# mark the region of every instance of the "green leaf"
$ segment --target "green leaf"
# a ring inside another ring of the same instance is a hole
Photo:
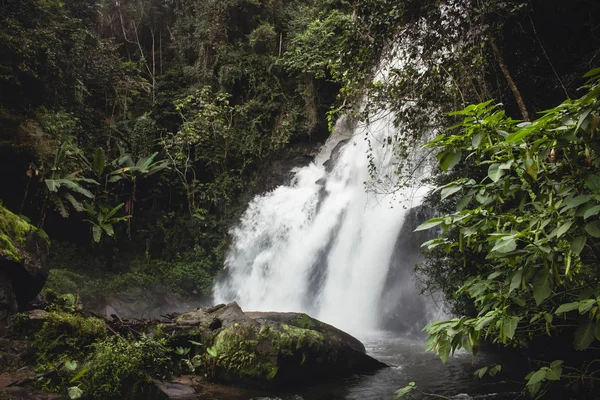
[[[585,179],[585,186],[589,189],[594,192],[596,192],[600,191],[600,175],[590,174]]]
[[[474,328],[477,332],[481,330],[487,326],[496,318],[494,314],[488,314],[484,317],[479,317],[477,323]]]
[[[47,186],[49,191],[52,192],[57,192],[60,185],[56,180],[50,179],[46,179],[45,182],[46,186]]]
[[[517,270],[519,271],[515,271],[512,275],[511,281],[510,283],[509,294],[520,286],[522,279],[522,270]]]
[[[488,367],[483,367],[481,368],[476,370],[473,374],[474,377],[480,379],[482,379],[485,374],[488,370]]]
[[[206,349],[208,354],[212,357],[217,357],[217,350],[215,346],[211,347],[209,347]]]
[[[561,304],[555,312],[556,315],[572,311],[578,309],[579,305],[579,302],[573,302],[569,303]]]
[[[559,381],[562,375],[562,369],[561,365],[562,361],[558,360],[560,361],[554,361],[550,366],[549,370],[546,371],[545,379],[552,381]]]
[[[415,382],[410,382],[408,385],[396,391],[393,396],[393,400],[395,400],[401,398],[405,398],[409,393],[417,388]]]
[[[587,240],[587,236],[580,236],[573,240],[573,241],[571,245],[571,249],[572,251],[575,255],[579,255],[583,249],[585,245]]]
[[[515,142],[524,138],[529,135],[531,131],[527,129],[520,129],[506,137],[505,142],[510,143]]]
[[[444,219],[442,218],[433,218],[418,226],[414,231],[420,231],[430,229],[441,224],[442,223]]]
[[[585,229],[587,233],[591,236],[595,238],[600,238],[600,220],[596,220],[585,225]]]
[[[440,166],[443,171],[447,171],[449,170],[459,163],[462,157],[462,152],[458,151],[445,151],[438,156],[438,160],[440,164]]]
[[[496,183],[504,174],[505,172],[506,171],[500,168],[500,164],[496,163],[489,165],[488,172],[488,176],[492,181]]]
[[[594,330],[595,335],[596,339],[600,341],[600,323],[597,323]]]
[[[588,219],[589,217],[597,215],[600,211],[600,205],[597,205],[585,211],[585,212],[583,216],[584,219]]]
[[[510,236],[505,236],[496,241],[495,246],[490,251],[500,253],[506,253],[514,251],[516,247],[515,235],[508,235]]]
[[[457,185],[452,185],[442,188],[441,193],[441,198],[442,200],[461,190],[463,186]]]
[[[83,392],[79,387],[75,386],[68,388],[68,394],[69,398],[73,400],[81,398],[83,394]]]
[[[585,74],[582,76],[585,78],[590,78],[600,74],[600,66],[599,68],[595,68],[589,71]]]
[[[557,239],[569,230],[573,223],[573,221],[569,221],[565,223],[558,228],[557,231],[556,235]]]
[[[588,300],[583,300],[579,302],[578,303],[578,310],[580,314],[583,314],[590,310],[596,303],[596,299],[586,299]]]
[[[514,317],[505,318],[503,321],[503,332],[504,336],[510,339],[512,339],[514,336],[518,323],[520,319],[519,317],[513,316]]]
[[[102,230],[100,226],[96,225],[95,224],[92,228],[92,233],[94,242],[97,243],[100,241],[102,233]]]
[[[525,161],[525,167],[526,171],[530,176],[533,180],[537,180],[538,174],[538,163],[534,159],[528,158]]]
[[[103,149],[99,147],[100,148],[97,148],[94,154],[93,163],[94,172],[95,172],[97,176],[101,176],[106,166],[106,158],[105,153]]]
[[[581,195],[574,197],[570,197],[565,200],[565,205],[562,209],[562,211],[565,211],[579,206],[591,200],[593,196],[587,195]]]
[[[541,369],[537,371],[529,378],[529,379],[526,385],[529,386],[534,385],[544,380],[546,375],[546,371]]]
[[[536,303],[538,305],[550,296],[552,292],[551,281],[551,275],[549,270],[543,267],[535,276],[533,282],[533,292]]]
[[[104,224],[103,223],[102,228],[106,233],[109,237],[113,237],[114,235],[114,229],[112,225],[108,224]]]
[[[65,362],[64,366],[66,370],[73,371],[77,369],[77,361],[75,360],[71,360],[73,361],[69,361]]]
[[[577,351],[582,351],[588,348],[595,339],[595,330],[596,326],[593,322],[588,320],[589,321],[584,321],[578,325],[574,335],[574,346]]]
[[[489,375],[492,376],[496,375],[497,373],[501,371],[502,367],[501,365],[497,364],[493,366],[489,369]]]
[[[124,203],[121,203],[108,212],[104,218],[104,220],[108,220],[116,214],[124,205]]]

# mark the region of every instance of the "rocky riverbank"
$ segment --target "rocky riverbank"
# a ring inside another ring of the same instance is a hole
[[[107,318],[87,314],[81,310],[68,313],[51,306],[50,311],[36,310],[16,314],[7,337],[1,343],[0,354],[4,371],[1,379],[6,393],[16,398],[53,398],[49,397],[23,397],[31,388],[74,398],[180,398],[205,391],[215,383],[265,390],[314,384],[333,380],[358,373],[369,373],[387,366],[368,356],[362,343],[347,333],[301,313],[245,312],[235,303],[198,309],[184,314],[173,314],[150,320],[123,320],[115,315]]]

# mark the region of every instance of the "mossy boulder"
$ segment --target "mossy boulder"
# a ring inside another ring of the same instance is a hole
[[[41,290],[48,276],[48,266],[46,261],[48,250],[48,241],[47,236],[24,219],[11,212],[0,203],[0,325],[7,322],[9,316],[33,299]]]
[[[205,364],[208,372],[214,380],[230,383],[241,383],[264,388],[294,385],[302,385],[351,375],[357,373],[368,373],[387,366],[368,356],[362,343],[350,335],[332,326],[300,313],[264,313],[252,312],[244,313],[235,302],[230,304],[201,309],[180,316],[175,327],[167,327],[181,338],[197,339],[211,346],[205,357]]]

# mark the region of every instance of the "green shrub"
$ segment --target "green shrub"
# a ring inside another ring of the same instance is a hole
[[[168,351],[163,342],[144,338],[140,341],[130,342],[118,336],[98,342],[93,345],[93,351],[84,367],[77,376],[81,376],[81,388],[86,398],[103,399],[119,399],[139,396],[148,390],[146,384],[150,382],[153,377],[163,379],[169,377],[171,366],[170,359],[167,355]]]
[[[107,328],[104,321],[94,317],[86,318],[79,315],[62,312],[51,312],[43,325],[41,330],[35,334],[32,349],[41,369],[52,368],[61,362],[68,361],[72,359],[80,359],[87,353],[87,347],[99,340],[104,339],[107,335]]]

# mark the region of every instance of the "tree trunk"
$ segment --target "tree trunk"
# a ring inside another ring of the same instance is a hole
[[[519,107],[522,117],[526,121],[531,121],[531,119],[527,109],[525,103],[515,82],[513,79],[507,66],[505,63],[503,56],[499,48],[493,35],[489,32],[488,36],[492,50],[502,72],[505,77],[509,86],[512,91],[516,101]]]

